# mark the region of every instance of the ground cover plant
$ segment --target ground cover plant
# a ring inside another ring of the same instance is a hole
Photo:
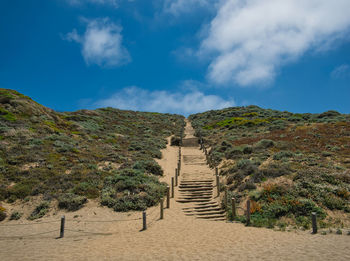
[[[11,203],[30,199],[32,197],[41,195],[49,201],[53,199],[57,201],[59,207],[69,210],[76,210],[82,207],[88,199],[96,199],[116,210],[123,211],[145,208],[156,204],[164,191],[164,185],[158,181],[157,176],[163,175],[163,171],[154,159],[162,157],[160,150],[166,147],[167,142],[166,138],[172,135],[180,137],[184,123],[184,117],[180,115],[127,111],[110,108],[104,108],[93,110],[82,110],[74,112],[57,112],[41,105],[14,90],[0,89],[0,202]],[[41,206],[31,217],[36,219],[48,208]],[[107,196],[115,201],[115,205],[104,203]],[[131,170],[138,175],[126,175],[122,170]],[[147,184],[143,187],[138,183],[139,178]]]
[[[321,227],[332,226],[350,226],[350,209],[349,205],[350,195],[350,115],[342,114],[335,111],[329,111],[318,114],[305,113],[301,114],[260,108],[255,105],[245,107],[236,107],[196,114],[189,117],[198,137],[202,137],[209,150],[209,163],[211,167],[219,166],[221,175],[229,191],[229,197],[234,196],[242,208],[249,197],[252,203],[251,215],[252,219],[252,225],[269,227],[290,225],[298,227],[309,228],[311,223],[311,212],[316,212]],[[232,215],[230,205],[226,205],[228,212]]]

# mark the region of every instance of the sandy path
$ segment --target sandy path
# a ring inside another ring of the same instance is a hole
[[[100,235],[96,234],[86,234],[67,231],[64,239],[54,239],[58,232],[21,239],[16,238],[10,239],[3,238],[16,235],[58,229],[58,223],[33,226],[11,227],[0,227],[0,260],[143,260],[250,260],[254,259],[265,260],[350,260],[350,236],[326,235],[312,235],[307,232],[278,232],[266,229],[246,227],[240,224],[202,220],[184,215],[182,209],[184,204],[175,202],[176,198],[171,200],[171,208],[165,210],[165,220],[155,220],[146,231],[140,232],[141,224],[140,220],[126,222],[102,223],[67,222],[67,227],[76,230],[81,229],[85,231],[109,233]],[[107,220],[121,218],[139,218],[141,213],[122,214],[114,212],[106,208],[101,208],[90,202],[91,206],[74,213],[66,214],[69,221],[75,215],[82,215],[79,220]],[[164,169],[165,174],[162,180],[169,182],[176,166],[178,151],[176,147],[169,147],[163,151],[164,158],[158,161]],[[183,173],[193,173],[209,175],[213,172],[204,165],[191,165],[182,164]],[[182,148],[182,155],[201,155],[201,150],[192,148]],[[147,210],[150,215],[149,220],[157,219],[159,214],[158,207]],[[56,221],[61,213],[47,217],[42,221]],[[186,133],[190,134],[192,130],[188,128]]]

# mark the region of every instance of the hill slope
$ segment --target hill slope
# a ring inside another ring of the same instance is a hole
[[[258,226],[274,226],[277,222],[280,226],[293,225],[302,226],[306,228],[310,226],[310,216],[312,211],[317,212],[322,227],[333,224],[349,226],[350,172],[350,115],[344,115],[334,111],[330,111],[319,114],[296,114],[267,109],[263,109],[256,106],[237,107],[191,115],[190,119],[197,135],[202,137],[207,147],[211,148],[209,154],[210,166],[220,166],[220,174],[229,190],[229,195],[237,198],[242,207],[248,197],[252,200],[252,224]],[[230,206],[226,206],[230,212]]]
[[[165,148],[167,142],[165,138],[171,135],[179,135],[184,124],[184,116],[143,112],[125,111],[109,108],[60,113],[56,112],[37,103],[25,96],[13,90],[0,89],[0,202],[5,200],[11,202],[18,200],[29,200],[31,196],[42,195],[45,202],[39,208],[37,212],[42,208],[47,209],[52,199],[58,199],[60,207],[72,210],[80,208],[88,198],[100,198],[102,204],[112,207],[118,211],[142,209],[157,203],[164,192],[164,185],[158,181],[157,175],[162,175],[162,169],[153,159],[162,157],[160,149]]]

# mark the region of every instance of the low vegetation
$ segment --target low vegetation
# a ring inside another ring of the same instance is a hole
[[[159,182],[157,177],[163,175],[163,171],[154,159],[162,157],[160,150],[166,147],[167,143],[166,138],[170,136],[179,137],[184,125],[184,117],[179,115],[144,112],[125,111],[111,108],[105,108],[93,110],[82,110],[74,112],[56,112],[35,102],[28,97],[13,90],[0,89],[0,202],[14,203],[27,201],[34,197],[41,196],[51,202],[58,202],[58,207],[72,211],[76,210],[82,207],[88,199],[95,199],[117,211],[136,210],[151,206],[157,203],[164,192],[164,185]],[[40,205],[34,211],[30,219],[38,218],[54,204],[47,205]],[[4,216],[6,212],[0,208],[0,218]]]
[[[221,175],[229,192],[229,197],[234,196],[242,208],[249,197],[252,203],[251,213],[252,225],[270,227],[278,226],[283,228],[288,225],[298,227],[309,228],[311,223],[311,212],[316,212],[321,227],[334,226],[349,226],[350,174],[350,115],[341,114],[335,111],[329,111],[319,114],[301,114],[260,108],[255,105],[245,107],[237,107],[191,115],[190,119],[198,137],[202,137],[209,150],[209,159],[211,167],[219,166]],[[232,218],[230,206],[226,208]],[[244,221],[244,217],[237,218]]]

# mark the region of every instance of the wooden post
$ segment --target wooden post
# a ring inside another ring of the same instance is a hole
[[[146,230],[147,228],[146,215],[146,211],[143,211],[142,215],[143,219],[143,229],[141,230]]]
[[[163,207],[164,203],[164,199],[162,198],[160,202],[160,219],[163,219],[164,217],[164,205]]]
[[[171,187],[167,186],[167,208],[170,208],[170,188]]]
[[[216,166],[215,171],[215,175],[219,175],[218,172],[218,168]]]
[[[250,225],[250,200],[248,200],[247,203],[247,225]]]
[[[174,197],[174,177],[171,177],[171,193],[172,191],[171,196],[173,199]]]
[[[312,234],[316,234],[317,232],[317,223],[316,212],[312,212]]]
[[[226,212],[228,208],[228,189],[226,185],[225,188],[225,195],[224,197],[225,207]]]
[[[64,214],[61,218],[60,231],[60,238],[63,238],[64,237],[65,223],[65,218]]]
[[[178,175],[180,176],[180,174],[181,164],[179,160],[178,165],[178,169],[177,167],[178,171]]]
[[[178,186],[178,171],[179,170],[175,169],[175,186]]]
[[[234,220],[236,217],[236,206],[235,199],[234,196],[231,200],[232,208],[232,216]]]
[[[219,177],[217,174],[216,178],[217,192],[217,197],[219,197],[220,193],[220,184]]]

